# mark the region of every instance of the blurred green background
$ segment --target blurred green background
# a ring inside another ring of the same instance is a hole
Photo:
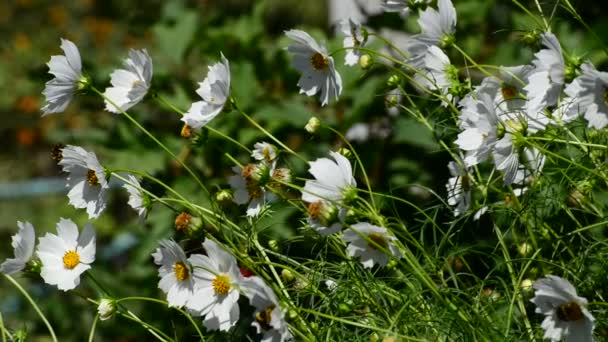
[[[53,144],[76,144],[96,152],[103,166],[148,171],[193,198],[201,197],[188,178],[160,149],[120,117],[103,111],[103,101],[92,95],[79,96],[64,113],[40,118],[43,84],[51,78],[45,64],[52,55],[60,54],[59,37],[71,39],[79,47],[85,71],[93,77],[95,86],[103,90],[109,82],[109,73],[120,66],[130,48],[147,48],[154,62],[154,85],[159,94],[184,110],[198,98],[194,90],[206,75],[208,65],[218,61],[220,51],[230,60],[233,92],[241,108],[290,147],[312,160],[341,145],[339,139],[327,132],[311,138],[302,128],[313,114],[345,134],[356,123],[372,124],[376,131],[368,140],[355,143],[376,191],[390,193],[426,206],[439,203],[429,192],[411,185],[418,184],[444,195],[449,155],[441,151],[435,138],[451,140],[456,131],[436,129],[435,135],[405,114],[389,115],[385,103],[389,73],[380,68],[366,74],[359,68],[343,68],[341,52],[335,57],[344,81],[344,91],[338,102],[321,109],[317,98],[299,95],[296,84],[299,76],[290,66],[283,30],[301,28],[323,41],[333,50],[341,47],[341,38],[335,36],[328,22],[328,7],[324,1],[258,0],[142,1],[138,2],[86,0],[66,1],[13,0],[0,2],[1,61],[0,66],[0,136],[4,141],[0,153],[0,260],[13,256],[9,238],[17,231],[17,220],[32,222],[40,235],[53,230],[60,217],[73,218],[80,226],[87,221],[86,214],[67,205],[61,170],[49,157]],[[98,232],[98,259],[94,267],[99,278],[119,296],[138,295],[165,298],[157,289],[156,268],[149,258],[159,238],[171,236],[174,213],[157,207],[144,225],[138,224],[135,213],[127,206],[124,191],[114,191],[107,211],[94,224]],[[529,62],[535,50],[521,43],[521,34],[539,27],[509,0],[454,0],[458,16],[457,43],[481,64],[514,65]],[[249,157],[211,134],[200,146],[190,146],[179,134],[181,126],[178,115],[150,99],[132,109],[133,116],[177,153],[182,153],[206,180],[211,189],[226,187],[231,164],[225,152],[246,163]],[[20,279],[40,304],[63,341],[80,341],[87,335],[94,316],[94,307],[71,293],[62,293],[35,280]],[[552,25],[565,50],[592,59],[600,70],[607,60],[596,41],[552,1],[544,1],[545,13],[555,13]],[[45,329],[27,302],[4,280],[0,280],[0,309],[6,326],[12,329],[27,328],[34,341],[44,340]],[[139,304],[132,307],[147,321],[170,330],[173,324],[187,328],[176,330],[180,340],[188,340],[192,333],[182,317],[163,307]],[[235,112],[215,119],[213,126],[249,146],[265,137]],[[97,334],[101,340],[138,341],[146,333],[135,325],[121,319],[100,323]],[[586,1],[572,1],[593,30],[606,40],[607,23],[602,17],[608,5]],[[418,26],[413,18],[404,20],[396,14],[372,14],[367,22],[374,31],[386,28],[415,33]],[[279,237],[291,235],[299,219],[280,215],[276,221],[285,220],[275,232]],[[285,160],[297,176],[305,177],[307,167],[299,161]],[[77,292],[95,297],[91,286],[82,286]],[[409,215],[411,208],[394,208],[400,217]],[[451,55],[454,65],[464,65],[462,57]],[[533,1],[521,1],[533,11]],[[443,128],[440,114],[435,125]]]

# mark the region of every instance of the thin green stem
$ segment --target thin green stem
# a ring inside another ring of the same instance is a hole
[[[306,163],[307,161],[306,159],[301,156],[291,149],[286,145],[265,129],[248,115],[244,112],[242,111],[238,108],[235,109],[242,115],[254,126],[263,133],[280,146],[286,151],[295,156]]]
[[[199,178],[190,167],[185,164],[182,160],[165,145],[161,142],[152,134],[146,129],[136,120],[119,106],[110,99],[106,97],[104,93],[100,92],[99,90],[94,87],[90,88],[105,100],[116,108],[125,117],[134,125],[147,136],[152,140],[168,154],[181,166],[187,171],[203,190],[205,190],[209,195],[209,191]]]
[[[98,320],[99,320],[99,314],[96,314],[96,315],[92,324],[89,335],[88,342],[93,342],[96,328]]]
[[[209,125],[205,125],[204,128],[221,137],[233,143],[246,151],[250,154],[251,150],[242,144],[238,141],[220,131],[215,129]],[[186,113],[163,98],[157,94],[156,98],[160,103],[170,108],[177,113],[183,116]]]
[[[9,280],[22,294],[28,301],[32,306],[46,326],[50,334],[53,341],[56,342],[58,341],[54,331],[51,325],[48,321],[45,316],[36,304],[35,302],[23,287],[13,278],[10,275],[4,274],[5,278]]]

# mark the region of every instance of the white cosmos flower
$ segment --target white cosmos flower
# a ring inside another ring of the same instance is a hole
[[[258,142],[254,144],[254,149],[252,152],[252,157],[259,161],[264,161],[269,164],[275,161],[277,157],[277,151],[275,146],[269,143],[265,142]]]
[[[127,190],[129,194],[129,198],[128,203],[132,208],[138,212],[138,216],[142,219],[145,218],[149,204],[149,200],[147,195],[143,192],[140,184],[137,178],[131,174],[127,174],[127,182],[122,186]]]
[[[467,169],[463,167],[458,163],[451,161],[448,165],[449,170],[452,177],[448,179],[448,183],[446,185],[448,197],[447,200],[449,205],[454,207],[454,216],[458,216],[467,211],[471,203],[471,178]]]
[[[543,49],[536,53],[533,61],[534,67],[528,78],[528,84],[523,88],[526,92],[528,100],[527,107],[527,112],[531,117],[530,127],[534,131],[543,130],[550,121],[544,111],[546,108],[557,104],[559,96],[563,88],[565,81],[565,63],[560,44],[554,34],[547,32],[542,34],[542,42],[546,49]]]
[[[61,218],[57,225],[57,235],[49,233],[39,239],[39,244],[37,250],[37,254],[42,264],[41,276],[47,284],[55,285],[61,290],[65,291],[73,289],[80,284],[80,275],[90,268],[95,259],[96,247],[96,240],[94,228],[89,224],[85,225],[84,229],[80,235],[77,226],[72,220]]]
[[[342,201],[346,192],[350,189],[356,187],[356,181],[352,173],[352,168],[349,160],[339,153],[333,151],[328,153],[332,159],[326,158],[320,158],[309,163],[310,165],[309,172],[313,175],[315,179],[306,181],[302,193],[302,200],[311,203],[319,201]]]
[[[55,78],[47,82],[43,94],[46,98],[46,103],[42,110],[44,116],[53,113],[58,113],[64,111],[67,107],[72,99],[75,92],[78,89],[80,82],[83,82],[81,59],[78,49],[74,43],[66,39],[61,38],[61,48],[64,52],[65,56],[58,55],[52,56],[50,60],[47,64],[49,68],[49,73],[54,75]]]
[[[248,203],[246,215],[250,217],[255,217],[259,215],[265,203],[276,201],[276,196],[271,192],[266,190],[263,184],[259,183],[263,180],[269,180],[275,170],[274,163],[269,165],[263,163],[258,164],[249,164],[242,168],[236,166],[231,169],[237,174],[228,177],[228,181],[234,192],[233,202],[240,205]]]
[[[261,342],[280,342],[294,340],[288,329],[288,325],[284,317],[284,313],[281,308],[278,300],[273,290],[260,278],[256,276],[253,276],[244,280],[249,289],[244,294],[249,298],[251,305],[255,307],[255,311],[254,320],[252,324],[255,327],[258,334],[263,334]]]
[[[324,158],[320,158],[310,163],[309,172],[316,178],[306,182],[302,192],[302,200],[309,203],[308,208],[308,216],[307,220],[309,225],[323,235],[327,235],[332,234],[338,231],[343,227],[342,222],[346,215],[346,210],[339,206],[346,198],[350,196],[350,192],[356,187],[356,182],[352,174],[352,168],[350,163],[347,158],[336,152],[330,152],[330,156],[334,159]]]
[[[328,53],[326,48],[318,43],[306,32],[299,30],[290,30],[285,32],[288,37],[295,42],[287,47],[287,51],[294,54],[293,67],[302,73],[297,85],[301,88],[300,93],[304,93],[308,96],[312,96],[320,92],[321,101],[323,106],[327,104],[331,98],[338,98],[342,90],[342,80],[335,68],[333,59]]]
[[[105,101],[105,109],[110,112],[119,114],[121,111],[126,111],[141,101],[146,94],[151,84],[153,69],[152,60],[145,49],[140,50],[130,49],[128,58],[123,61],[124,69],[117,69],[110,75],[112,87],[107,87],[104,95],[107,99]]]
[[[535,291],[535,296],[530,301],[536,305],[535,312],[546,316],[541,325],[545,331],[544,338],[554,341],[560,341],[565,338],[565,342],[587,342],[593,341],[594,318],[586,308],[587,300],[577,295],[576,290],[567,280],[557,276],[551,275],[547,275],[546,277],[538,280],[533,284]]]
[[[221,53],[221,62],[212,65],[208,67],[209,70],[207,76],[203,81],[199,83],[199,87],[196,92],[203,100],[193,103],[187,113],[180,119],[197,131],[212,120],[222,111],[229,96],[231,80],[229,62]]]
[[[78,146],[68,145],[61,150],[61,159],[58,164],[62,166],[64,172],[68,172],[67,183],[67,187],[70,188],[68,195],[70,204],[76,208],[85,208],[90,218],[97,218],[106,207],[106,203],[107,191],[109,188],[104,169],[93,152],[89,152]]]
[[[457,70],[452,66],[448,57],[439,47],[433,45],[428,48],[416,66],[420,70],[415,75],[415,80],[423,87],[432,91],[437,91],[446,96],[451,102],[453,97],[449,93],[449,89],[452,84],[453,75],[457,75]],[[447,106],[448,102],[442,101],[443,106]]]
[[[387,252],[396,258],[401,258],[401,254],[393,242],[396,238],[387,234],[386,228],[373,225],[366,222],[361,222],[350,226],[350,229],[344,232],[343,240],[349,243],[347,250],[348,254],[352,257],[359,257],[362,265],[366,268],[372,268],[375,263],[380,266],[384,266],[389,262],[390,258]]]
[[[421,13],[418,22],[421,29],[421,33],[413,36],[411,41],[407,49],[412,59],[418,58],[424,54],[428,47],[433,45],[441,47],[448,44],[453,38],[456,28],[457,19],[456,18],[456,12],[451,0],[438,0],[438,9],[428,8]]]
[[[35,243],[35,235],[34,228],[30,222],[17,222],[19,229],[18,233],[13,236],[11,245],[14,249],[14,254],[15,258],[6,259],[0,266],[0,272],[9,275],[17,273],[23,270],[33,254]]]
[[[353,66],[359,63],[359,59],[361,55],[361,51],[357,49],[364,46],[365,40],[360,23],[350,18],[348,19],[344,19],[340,24],[340,28],[342,33],[346,36],[343,40],[343,47],[346,49],[345,60],[344,64],[348,66]]]
[[[204,239],[203,246],[207,255],[196,254],[191,256],[195,282],[194,294],[187,303],[187,308],[201,316],[205,316],[203,324],[207,329],[227,331],[238,321],[240,313],[238,301],[240,295],[238,290],[246,290],[248,284],[244,282],[235,258],[212,240]]]
[[[160,279],[158,287],[166,293],[169,306],[180,307],[186,305],[187,301],[192,297],[194,289],[194,280],[192,276],[193,271],[191,264],[193,256],[187,259],[184,251],[175,241],[169,240],[162,240],[159,247],[152,255],[156,264],[160,266],[158,272]]]
[[[518,66],[516,67],[503,67],[498,76],[485,78],[480,86],[473,92],[467,95],[460,103],[462,108],[459,126],[464,130],[459,134],[455,143],[466,152],[464,162],[469,167],[485,161],[491,153],[497,169],[503,172],[505,186],[515,182],[520,165],[520,157],[512,138],[518,134],[524,134],[529,126],[530,118],[525,112],[526,101],[522,94],[526,79],[530,70],[529,66]]]
[[[413,9],[414,8],[425,6],[432,1],[430,0],[383,0],[383,7],[386,12],[398,12],[403,17],[407,17]]]
[[[565,118],[574,118],[582,113],[588,122],[588,126],[601,129],[608,125],[608,105],[606,101],[608,97],[608,73],[599,71],[589,62],[587,62],[581,65],[582,74],[566,87],[565,91],[567,98],[563,100],[566,105],[565,114]]]

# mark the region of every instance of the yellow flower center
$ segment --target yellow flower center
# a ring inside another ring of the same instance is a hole
[[[312,66],[315,70],[320,71],[327,69],[328,65],[329,65],[328,60],[325,56],[318,52],[316,52],[310,57],[310,61]]]
[[[275,308],[275,304],[273,304],[269,306],[263,311],[257,312],[255,315],[255,319],[258,324],[265,330],[269,330],[272,328],[270,324],[271,322],[271,316],[272,312]]]
[[[559,319],[563,321],[578,321],[584,318],[584,316],[581,307],[578,303],[574,302],[570,302],[559,306],[556,313]]]
[[[90,169],[87,172],[87,182],[88,182],[90,186],[95,186],[99,185],[99,181],[97,176],[94,170]]]
[[[175,222],[175,227],[177,231],[183,231],[187,230],[189,224],[191,219],[192,219],[192,215],[186,212],[182,212],[176,217]]]
[[[467,175],[461,175],[460,178],[462,188],[465,192],[470,190],[471,188],[471,180],[469,176]]]
[[[65,268],[69,269],[73,269],[74,268],[79,264],[80,260],[78,253],[75,251],[67,251],[63,257],[63,261]]]
[[[316,202],[314,202],[309,204],[308,208],[308,212],[309,216],[313,219],[319,219],[322,213],[322,211],[324,204],[320,201]]]
[[[184,281],[188,279],[189,277],[189,270],[185,263],[181,261],[179,261],[175,263],[174,267],[174,271],[176,278],[180,281]]]
[[[51,152],[51,159],[57,162],[61,161],[63,157],[62,154],[62,150],[65,146],[61,144],[56,144],[53,148]]]
[[[501,92],[505,100],[510,100],[514,98],[518,95],[518,91],[516,87],[508,84],[504,84],[501,89]]]
[[[230,278],[229,276],[224,274],[221,274],[216,276],[212,283],[213,288],[216,293],[220,295],[224,295],[228,294],[228,293],[231,288]]]
[[[260,187],[256,181],[252,180],[247,180],[246,183],[246,189],[249,196],[253,200],[262,198],[264,193],[262,188]]]
[[[371,233],[368,235],[368,239],[371,240],[368,244],[368,245],[371,249],[378,250],[379,248],[378,246],[385,248],[388,246],[388,243],[382,234],[373,232],[375,233]],[[375,243],[370,243],[373,242]]]
[[[263,157],[267,162],[271,162],[272,161],[271,156],[271,149],[268,147],[264,147],[262,151]]]

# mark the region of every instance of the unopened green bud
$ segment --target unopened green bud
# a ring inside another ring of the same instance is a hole
[[[297,312],[293,309],[289,309],[287,312],[286,319],[291,322],[294,322],[299,316]]]
[[[528,292],[532,290],[533,288],[533,281],[527,278],[521,281],[523,282],[520,283],[520,287],[524,292]]]
[[[275,252],[279,252],[280,250],[279,242],[276,240],[269,240],[268,243],[269,248],[273,251]]]
[[[372,333],[369,337],[369,342],[378,342],[380,338],[378,334],[374,332],[375,333]]]
[[[233,198],[233,195],[231,191],[229,190],[222,190],[216,193],[216,200],[220,203],[224,204],[232,202]]]
[[[539,47],[541,42],[541,36],[540,31],[536,30],[535,30],[524,32],[520,39],[522,43],[529,47],[533,48],[535,49]]]
[[[350,306],[348,304],[344,303],[340,303],[338,307],[339,312],[343,314],[346,314],[351,312],[352,311]]]
[[[305,126],[305,129],[308,133],[313,134],[315,133],[320,126],[321,123],[319,119],[318,118],[313,116],[313,117],[310,118],[308,122]]]
[[[293,280],[294,282],[295,277],[291,271],[287,269],[283,269],[281,272],[281,278],[287,283],[291,283]]]
[[[533,246],[528,243],[524,242],[525,243],[520,244],[517,249],[519,254],[523,257],[525,257],[529,255],[533,250]]]
[[[397,88],[400,84],[401,80],[399,76],[397,75],[394,75],[390,76],[387,82],[387,85],[391,88]]]
[[[353,156],[352,152],[348,149],[343,147],[339,149],[338,152],[339,153],[345,157],[349,159]]]
[[[359,59],[359,66],[363,69],[367,69],[371,67],[373,65],[374,61],[372,56],[368,54],[363,54]]]

